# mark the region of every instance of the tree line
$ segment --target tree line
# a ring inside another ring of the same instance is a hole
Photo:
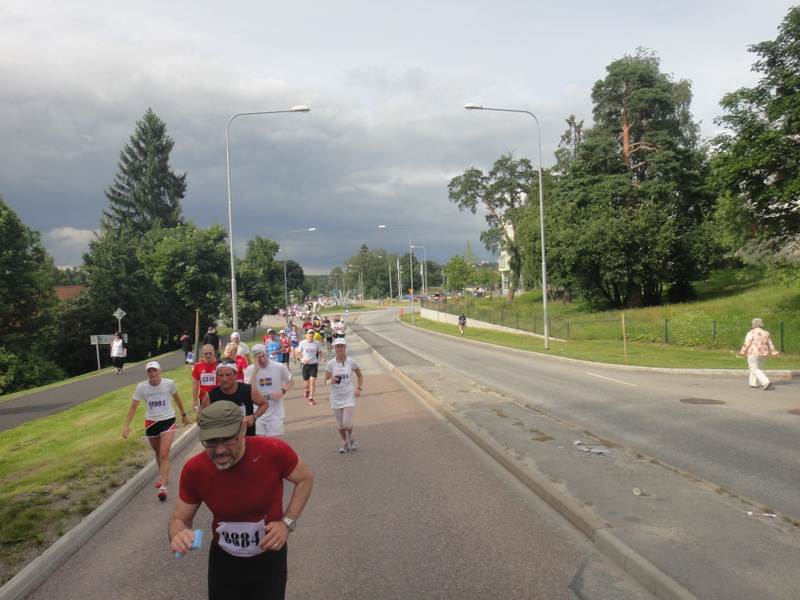
[[[691,299],[695,283],[716,266],[747,257],[767,262],[776,275],[795,283],[798,271],[792,253],[775,253],[795,242],[800,231],[800,88],[800,8],[792,8],[780,25],[777,38],[748,48],[757,58],[752,69],[762,76],[757,85],[729,93],[720,101],[724,114],[716,121],[725,131],[713,140],[700,140],[699,126],[691,119],[691,83],[661,72],[658,56],[645,48],[611,63],[592,89],[592,124],[569,114],[553,167],[543,171],[548,294],[568,301],[576,293],[603,307],[633,307]],[[124,309],[123,330],[132,333],[128,356],[137,361],[176,347],[179,335],[199,318],[204,327],[231,313],[227,235],[220,223],[202,230],[183,216],[181,201],[186,193],[186,174],[176,174],[168,163],[174,144],[160,118],[148,109],[120,153],[117,176],[104,192],[109,204],[80,267],[60,272],[41,243],[39,234],[29,229],[0,197],[0,394],[42,385],[96,368],[96,355],[88,336],[116,330],[115,309]],[[487,174],[473,167],[449,182],[448,197],[461,210],[485,213],[487,226],[480,239],[489,251],[508,253],[513,282],[532,289],[541,280],[538,172],[529,160],[508,153],[500,157]],[[477,269],[468,252],[442,265],[427,260],[421,269],[417,253],[397,255],[364,247],[322,283],[305,278],[301,265],[287,260],[287,287],[299,298],[308,294],[360,288],[366,298],[421,292],[424,279],[430,288],[457,290],[476,285],[491,286],[497,279],[491,269]],[[258,236],[248,242],[245,257],[236,261],[239,326],[248,328],[283,305],[283,264],[275,261],[278,243]],[[58,284],[84,284],[86,289],[74,299],[59,301],[53,289]]]
[[[712,140],[702,140],[690,111],[691,83],[661,72],[659,57],[645,48],[611,63],[592,89],[592,125],[569,114],[556,155],[556,165],[543,171],[548,294],[568,301],[577,293],[600,308],[640,307],[688,300],[694,297],[693,282],[702,280],[712,268],[745,260],[758,260],[785,280],[797,281],[796,244],[800,226],[800,168],[800,8],[792,8],[782,22],[777,39],[748,47],[758,57],[752,69],[762,76],[757,85],[726,94],[720,102],[724,114],[715,121],[724,131]],[[489,251],[507,251],[513,282],[531,288],[541,285],[541,230],[538,207],[538,173],[529,160],[507,153],[496,161],[488,174],[474,167],[449,181],[449,198],[462,211],[484,212],[488,228],[480,237]]]

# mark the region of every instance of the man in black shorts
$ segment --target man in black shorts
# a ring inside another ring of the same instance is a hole
[[[295,351],[297,358],[302,363],[302,374],[305,390],[305,397],[312,406],[316,404],[314,400],[315,385],[318,369],[318,365],[320,358],[324,359],[323,349],[319,342],[315,340],[315,330],[309,329],[306,333],[306,339],[301,342]]]

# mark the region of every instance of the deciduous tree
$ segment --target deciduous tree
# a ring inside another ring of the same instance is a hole
[[[752,70],[762,75],[756,87],[740,89],[725,96],[720,103],[726,113],[715,122],[730,130],[715,139],[715,155],[713,161],[714,180],[722,195],[717,217],[726,242],[731,249],[736,249],[749,240],[765,242],[774,247],[795,239],[800,232],[800,7],[793,7],[780,25],[777,39],[749,46],[748,50],[758,56]]]

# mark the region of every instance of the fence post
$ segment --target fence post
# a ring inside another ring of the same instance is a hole
[[[780,320],[780,352],[783,353],[784,351],[784,322]]]
[[[713,339],[716,340],[717,334],[717,322],[715,319],[713,322]]]
[[[668,319],[664,319],[664,342],[665,344],[669,344],[668,330]]]

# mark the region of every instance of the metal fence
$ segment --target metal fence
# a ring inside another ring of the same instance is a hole
[[[649,343],[658,343],[687,347],[738,350],[750,328],[750,319],[743,322],[737,318],[728,318],[722,315],[718,318],[711,318],[705,313],[698,314],[688,313],[673,318],[653,319],[640,318],[620,312],[617,316],[599,320],[586,320],[561,316],[550,317],[550,337],[568,340],[623,340],[623,317],[625,321],[625,334],[628,340]],[[541,315],[527,314],[519,310],[481,306],[470,303],[437,302],[423,301],[423,307],[448,314],[457,315],[463,312],[467,318],[539,334],[544,334],[544,322]],[[800,353],[800,321],[794,319],[764,316],[766,329],[770,331],[776,349],[783,353]]]

